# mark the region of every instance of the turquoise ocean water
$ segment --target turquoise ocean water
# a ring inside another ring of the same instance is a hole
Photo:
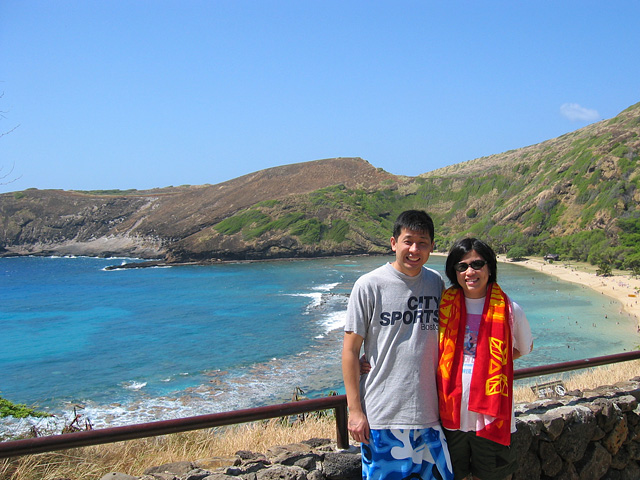
[[[347,298],[355,279],[392,258],[388,257],[342,257],[323,259],[105,271],[103,267],[121,263],[123,259],[29,257],[0,259],[0,395],[16,403],[25,403],[56,414],[54,419],[36,421],[38,429],[54,429],[69,418],[75,405],[96,427],[121,425],[239,409],[288,401],[298,386],[311,398],[335,390],[341,393],[340,350]],[[633,323],[617,302],[591,290],[516,265],[499,264],[499,281],[506,291],[527,313],[535,338],[535,352],[517,362],[516,368],[580,359],[632,350],[640,342]],[[0,435],[17,433],[35,421],[4,420],[0,424]],[[444,257],[432,256],[427,265],[443,273]]]

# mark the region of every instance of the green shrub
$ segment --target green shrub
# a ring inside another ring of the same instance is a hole
[[[52,415],[47,413],[38,411],[23,404],[15,404],[6,399],[0,397],[0,418],[11,416],[15,418],[38,417],[47,417]]]
[[[215,230],[224,235],[231,235],[239,232],[246,226],[257,223],[263,225],[271,219],[268,216],[257,210],[248,210],[244,212],[225,219],[214,226]]]
[[[332,222],[328,230],[326,235],[327,239],[336,243],[340,243],[344,241],[349,231],[349,223],[341,219],[339,219]]]
[[[301,242],[308,245],[319,242],[321,240],[323,231],[323,225],[319,220],[312,218],[296,223],[291,230],[291,234],[299,237]]]
[[[516,261],[524,259],[526,255],[526,250],[520,246],[516,246],[512,248],[507,252],[507,258],[511,260]]]

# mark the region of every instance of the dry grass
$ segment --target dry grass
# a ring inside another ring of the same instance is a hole
[[[118,472],[136,476],[141,476],[146,468],[176,461],[206,459],[214,457],[233,457],[238,450],[247,450],[264,453],[270,446],[290,444],[316,437],[335,439],[335,419],[331,417],[312,418],[301,422],[286,424],[276,420],[239,425],[232,427],[182,433],[164,436],[75,449],[64,451],[0,460],[0,480],[50,480],[64,478],[75,480],[98,480],[107,473]]]
[[[75,480],[98,480],[107,473],[119,472],[140,477],[146,468],[176,461],[206,459],[214,457],[233,457],[238,450],[247,450],[264,453],[270,446],[290,444],[316,437],[335,439],[335,420],[331,417],[312,418],[290,425],[276,420],[239,425],[232,427],[170,435],[51,453],[0,460],[0,480],[50,480],[64,478]],[[569,390],[577,389],[584,390],[628,380],[638,375],[640,371],[640,360],[575,372],[562,379]],[[516,387],[514,395],[516,402],[530,402],[537,398],[528,386]],[[556,378],[544,378],[541,383],[547,382]]]
[[[568,391],[575,390],[586,390],[593,389],[599,386],[611,385],[618,382],[627,381],[635,377],[640,375],[640,360],[635,360],[597,367],[589,369],[571,372],[561,377],[557,375],[543,378],[540,383],[545,383],[552,380],[561,379],[566,387]],[[538,399],[529,386],[516,386],[514,389],[514,398],[516,403],[520,403],[531,402]]]

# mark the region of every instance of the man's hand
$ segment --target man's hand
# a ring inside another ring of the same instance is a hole
[[[363,337],[347,330],[344,337],[342,356],[342,361],[343,377],[349,410],[348,425],[348,429],[353,439],[358,442],[363,443],[369,443],[369,424],[362,407],[359,388],[360,376],[360,371],[359,354],[363,341]]]
[[[369,442],[369,426],[368,421],[366,417],[362,411],[356,412],[350,412],[348,420],[348,429],[353,439],[358,442],[368,444]]]

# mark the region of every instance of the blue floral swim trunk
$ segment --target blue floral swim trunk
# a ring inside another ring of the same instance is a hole
[[[428,480],[433,479],[452,480],[453,476],[451,463],[443,430],[439,427],[420,429],[391,429],[371,430],[369,444],[361,444],[362,452],[362,474],[364,480],[397,480],[414,479]]]

